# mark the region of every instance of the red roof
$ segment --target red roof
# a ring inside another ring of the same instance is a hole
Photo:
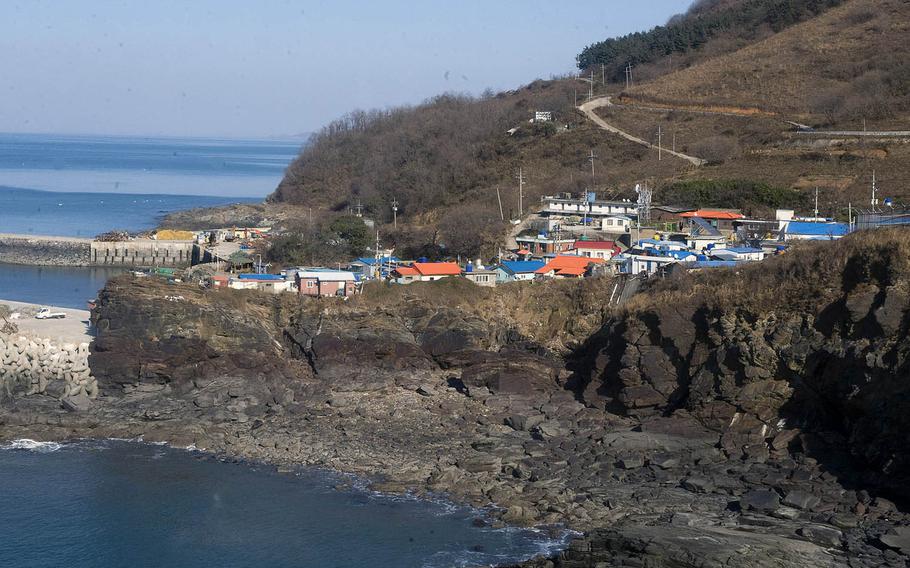
[[[537,274],[546,274],[552,271],[557,274],[572,275],[578,276],[584,273],[590,264],[600,264],[606,262],[602,259],[577,256],[557,256],[541,268],[536,271]]]
[[[461,268],[457,263],[451,262],[439,262],[435,263],[415,263],[412,265],[422,276],[461,275]]]
[[[531,254],[531,251],[527,249],[521,249],[516,252],[517,255],[527,255]]]
[[[573,246],[574,249],[608,250],[618,250],[619,248],[614,241],[596,241],[576,240]]]
[[[698,209],[700,210],[681,213],[680,217],[688,218],[695,217],[699,217],[707,219],[713,219],[732,220],[745,218],[746,217],[742,214],[730,211],[723,211]]]
[[[417,270],[414,268],[406,266],[400,266],[392,270],[402,276],[415,276],[419,274]]]

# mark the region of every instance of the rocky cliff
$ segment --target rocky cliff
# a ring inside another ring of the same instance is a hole
[[[908,263],[907,231],[880,231],[830,243],[809,244],[760,265],[692,275],[655,283],[621,308],[607,307],[613,281],[526,283],[485,290],[462,281],[371,287],[352,301],[310,300],[235,291],[208,291],[146,279],[118,278],[108,284],[93,315],[98,330],[89,361],[101,393],[89,412],[68,412],[43,395],[22,396],[0,406],[0,437],[140,436],[278,464],[316,464],[368,476],[381,490],[441,491],[462,502],[498,505],[496,522],[567,525],[589,532],[556,558],[529,561],[528,566],[907,566],[910,517],[906,516],[907,429],[906,354]]]

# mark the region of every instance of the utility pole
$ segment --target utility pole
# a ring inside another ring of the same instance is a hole
[[[393,225],[397,230],[397,212],[399,203],[397,199],[393,198],[391,205],[393,213]]]
[[[496,188],[497,200],[498,202],[501,219],[503,221],[504,221],[504,217],[502,203],[500,193],[498,185]]]
[[[659,162],[662,158],[662,129],[660,125],[658,127],[658,140]]]
[[[605,66],[602,62],[601,66],[602,82],[603,85],[606,85],[605,78]]]
[[[525,181],[523,175],[523,170],[520,165],[518,176],[519,184],[519,221],[523,215],[523,188]]]
[[[852,202],[848,202],[848,232],[852,232],[853,230],[852,209]]]
[[[592,182],[592,186],[591,188],[594,192],[596,187],[595,168],[595,160],[597,157],[592,149],[588,158],[591,164]]]
[[[872,179],[872,200],[871,198],[872,213],[875,213],[876,199],[876,190],[877,192],[876,181],[875,170],[873,170]]]
[[[818,221],[819,216],[818,201],[818,188],[816,185],[815,190],[815,196],[814,217],[814,221]]]
[[[592,68],[591,73],[589,88],[589,100],[593,99],[594,95],[594,88],[593,90],[594,82],[594,72]]]
[[[375,263],[374,276],[377,280],[381,280],[381,260],[382,256],[380,250],[380,243],[379,232],[377,229],[376,235],[374,255]]]
[[[628,63],[625,69],[626,79],[626,89],[630,89],[633,85],[632,68],[633,70],[632,64]]]

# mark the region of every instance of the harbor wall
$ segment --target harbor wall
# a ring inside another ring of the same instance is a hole
[[[0,234],[0,263],[31,265],[64,266],[121,266],[143,268],[163,267],[184,268],[192,265],[201,255],[201,248],[192,241],[171,241],[148,239],[139,239],[115,242],[105,242],[84,238]]]
[[[89,266],[91,262],[91,239],[0,234],[0,262],[14,264],[61,266]]]
[[[194,241],[171,241],[148,239],[137,239],[128,241],[112,242],[91,241],[90,254],[90,260],[93,265],[104,266],[166,267],[184,268],[190,266],[193,262],[195,246]]]

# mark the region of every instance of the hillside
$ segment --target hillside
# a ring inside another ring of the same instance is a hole
[[[834,124],[846,128],[862,128],[862,119],[866,119],[868,125],[891,129],[907,129],[910,109],[910,65],[905,56],[905,41],[910,29],[910,4],[901,0],[851,0],[819,16],[729,54],[715,57],[694,66],[634,87],[628,92],[633,97],[650,101],[715,106],[754,107],[794,120],[805,120],[812,124]]]
[[[821,128],[868,129],[910,130],[910,65],[900,57],[910,21],[910,4],[897,0],[848,0],[844,2],[786,3],[799,13],[778,27],[766,23],[772,2],[702,2],[671,22],[670,27],[741,11],[735,22],[764,22],[752,34],[740,34],[735,26],[707,41],[680,48],[682,57],[648,81],[638,72],[634,88],[568,78],[537,81],[513,91],[476,97],[443,95],[415,107],[354,113],[322,129],[288,170],[268,206],[299,205],[318,223],[362,205],[365,214],[381,224],[384,242],[409,253],[473,256],[495,254],[509,219],[518,217],[518,168],[525,176],[523,203],[525,211],[542,195],[593,189],[608,197],[632,198],[634,183],[646,182],[655,187],[657,200],[674,204],[740,207],[752,215],[767,214],[776,207],[795,207],[807,212],[817,186],[822,214],[845,217],[848,207],[868,203],[872,172],[876,172],[882,195],[910,201],[910,148],[903,139],[808,135],[795,132],[791,121]],[[708,161],[699,167],[603,130],[574,107],[587,99],[590,88],[596,97],[612,96],[614,104],[595,111],[609,124],[654,145],[660,144]],[[536,110],[552,111],[554,123],[529,123]],[[391,228],[393,200],[398,202],[398,229]],[[628,39],[610,44],[631,49]],[[594,152],[594,178],[589,156]]]
[[[632,65],[634,78],[645,79],[669,73],[674,69],[685,68],[701,60],[732,51],[804,21],[811,19],[832,7],[842,4],[845,0],[697,0],[685,13],[674,16],[666,25],[616,38],[612,38],[587,46],[577,57],[578,67],[582,70],[602,71],[612,82],[623,83],[626,79],[625,70],[627,65]]]

